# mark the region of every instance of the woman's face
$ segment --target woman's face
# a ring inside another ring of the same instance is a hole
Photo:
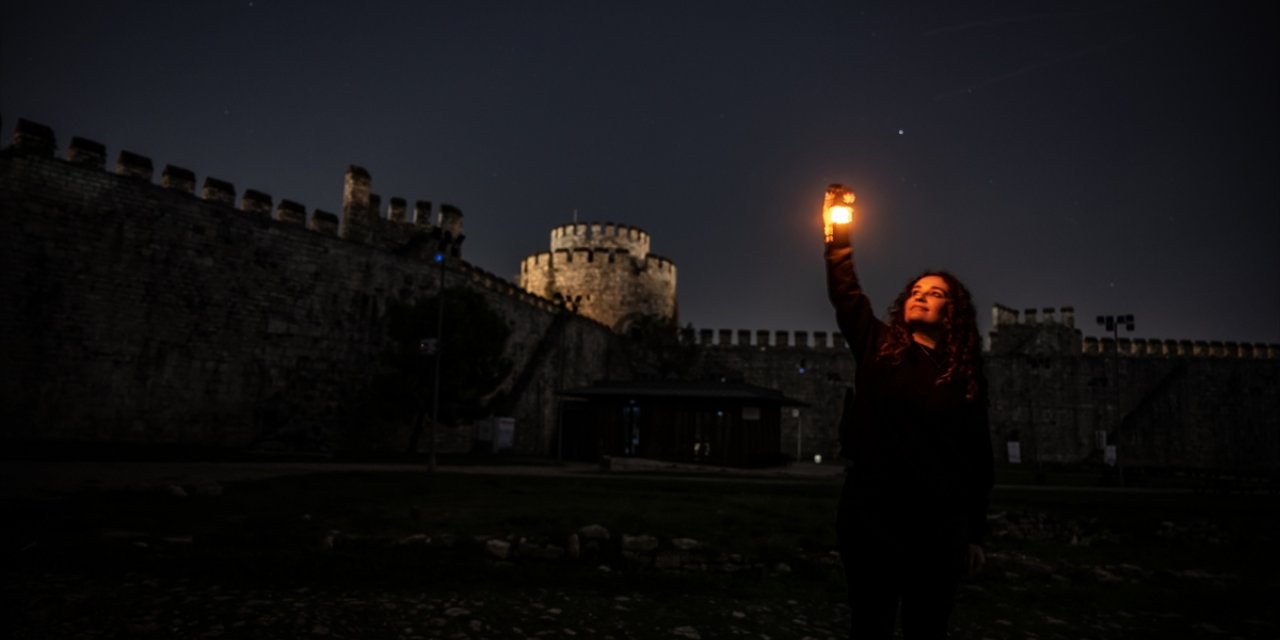
[[[904,319],[908,324],[915,323],[933,325],[941,325],[945,317],[945,311],[950,302],[950,291],[946,282],[942,277],[929,275],[920,279],[913,284],[910,295],[904,306]]]

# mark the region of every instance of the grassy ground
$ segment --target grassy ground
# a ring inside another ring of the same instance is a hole
[[[840,488],[832,479],[801,481],[631,475],[517,476],[372,472],[310,475],[187,488],[185,497],[154,491],[81,493],[56,499],[9,499],[2,541],[8,560],[4,598],[21,611],[8,619],[15,637],[411,637],[836,638],[848,620],[832,516]],[[1277,510],[1272,496],[1034,489],[999,489],[994,497],[989,569],[960,588],[953,638],[1277,637],[1280,627],[1269,606],[1280,597]],[[581,558],[569,559],[569,535],[590,524],[605,527],[610,541],[582,541]],[[682,568],[659,569],[654,554],[677,555],[672,539],[697,540]],[[621,535],[654,536],[658,550],[623,553]],[[498,558],[491,539],[511,544],[513,557]],[[566,557],[534,558],[555,548]]]

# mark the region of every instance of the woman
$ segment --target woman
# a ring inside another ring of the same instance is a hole
[[[903,635],[907,638],[944,638],[959,577],[979,570],[986,559],[981,548],[994,465],[988,432],[986,383],[982,373],[980,343],[970,294],[949,272],[930,271],[911,281],[890,306],[887,325],[876,318],[855,274],[848,223],[828,223],[825,251],[829,296],[837,312],[838,324],[856,360],[856,397],[841,426],[842,455],[850,461],[838,514],[838,537],[849,590],[853,638],[891,638],[900,606]],[[828,206],[834,198],[852,204],[852,194],[835,184],[828,191]]]

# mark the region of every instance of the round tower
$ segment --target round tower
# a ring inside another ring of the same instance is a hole
[[[551,229],[550,250],[532,255],[522,261],[519,282],[522,288],[534,294],[555,300],[562,300],[580,313],[623,333],[636,319],[646,316],[656,316],[674,325],[677,321],[676,292],[676,267],[670,260],[650,253],[650,235],[639,228],[607,222],[567,223]]]

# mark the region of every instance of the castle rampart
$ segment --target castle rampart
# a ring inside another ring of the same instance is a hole
[[[842,334],[837,331],[808,331],[804,330],[790,331],[778,330],[772,332],[768,330],[726,329],[696,329],[690,324],[679,331],[679,340],[680,344],[713,347],[757,347],[762,349],[775,348],[808,349],[822,350],[827,349],[843,349],[847,346]]]
[[[516,368],[498,395],[512,392],[519,451],[545,454],[555,433],[555,390],[629,375],[616,330],[627,316],[608,321],[584,313],[593,307],[675,317],[675,264],[649,252],[649,235],[633,227],[603,223],[563,225],[552,232],[551,249],[523,261],[520,287],[461,259],[462,215],[458,208],[421,201],[379,197],[366,170],[352,166],[345,176],[341,214],[334,214],[206,176],[202,182],[188,169],[157,164],[139,153],[121,152],[109,170],[105,145],[75,137],[60,160],[51,128],[22,121],[0,159],[0,283],[11,302],[0,315],[0,422],[3,438],[189,444],[318,450],[404,441],[383,437],[361,412],[372,380],[381,372],[388,306],[437,294],[442,267],[446,284],[478,290],[513,328],[507,355]],[[993,448],[998,460],[1007,460],[1009,442],[1020,444],[1023,463],[1104,464],[1099,442],[1118,443],[1121,459],[1132,465],[1276,470],[1280,456],[1280,355],[1276,344],[1082,336],[1071,307],[1016,310],[996,305],[985,363],[990,389]],[[741,379],[810,403],[783,416],[782,451],[800,458],[835,456],[841,403],[854,378],[854,363],[838,331],[687,327],[677,337],[692,379]],[[431,259],[440,248],[450,257],[442,266]]]
[[[997,460],[1006,460],[1008,443],[1018,443],[1023,461],[1034,463],[1102,463],[1105,454],[1099,443],[1115,445],[1126,464],[1138,466],[1208,467],[1275,470],[1280,459],[1280,420],[1273,409],[1280,401],[1275,382],[1280,372],[1277,344],[1083,336],[1074,326],[1073,308],[1026,310],[1022,313],[996,304],[986,364],[990,387],[992,432]]]
[[[555,390],[563,385],[584,385],[610,376],[608,352],[617,338],[607,329],[463,261],[457,250],[463,238],[461,210],[445,204],[435,225],[429,219],[431,204],[419,200],[409,221],[406,201],[393,197],[384,216],[367,172],[354,166],[346,176],[342,216],[318,210],[250,188],[238,195],[231,183],[207,177],[198,196],[194,171],[167,165],[155,185],[151,159],[123,151],[113,171],[106,171],[106,146],[77,137],[60,160],[50,127],[21,121],[10,146],[0,151],[0,286],[12,302],[0,318],[0,439],[12,440],[83,441],[322,450],[383,445],[401,450],[408,439],[382,430],[366,413],[370,386],[384,368],[385,315],[390,305],[436,295],[443,268],[430,258],[443,246],[451,257],[443,266],[444,286],[465,286],[481,292],[512,328],[507,356],[526,381],[525,390],[505,403],[517,422],[516,447],[527,453],[546,453],[554,424]],[[537,348],[550,337],[573,346],[555,358]],[[470,447],[469,431],[446,430],[463,440],[455,446]]]
[[[464,240],[462,211],[450,204],[441,205],[438,223],[431,224],[431,202],[416,201],[413,221],[406,217],[406,200],[394,196],[385,214],[381,210],[381,196],[371,192],[371,177],[363,167],[353,166],[348,169],[344,182],[343,208],[336,230],[341,237],[386,248],[413,243],[411,237],[425,232],[431,234],[437,245],[446,247],[452,257],[460,257]],[[304,206],[291,200],[283,199],[272,213],[272,196],[254,189],[246,189],[237,208],[235,185],[208,175],[203,182],[200,194],[202,200],[253,214],[262,215],[283,223],[301,226],[319,233],[334,233],[332,214],[324,212],[319,221],[311,224]],[[51,127],[19,119],[10,148],[10,152],[35,157],[55,158],[57,154],[56,141]],[[66,152],[66,160],[72,164],[98,170],[105,169],[106,148],[102,143],[74,136]],[[150,183],[154,175],[154,164],[150,157],[127,150],[120,150],[114,170],[115,175]],[[194,171],[167,164],[162,173],[160,186],[182,193],[194,195],[196,178]]]
[[[1083,337],[1075,325],[1073,307],[1016,310],[996,304],[985,364],[990,393],[993,446],[997,460],[1008,460],[1008,442],[1019,442],[1024,462],[1103,465],[1103,451],[1095,446],[1102,438],[1120,444],[1121,455],[1132,465],[1275,469],[1280,458],[1280,422],[1274,412],[1280,393],[1275,383],[1280,372],[1277,345],[1205,341]],[[802,459],[814,453],[833,454],[838,450],[837,429],[844,390],[853,383],[854,363],[840,332],[688,328],[679,331],[679,342],[699,354],[696,375],[740,378],[750,383],[783,390],[788,396],[806,399],[812,406],[783,419],[784,451],[797,456],[785,443],[793,443]]]
[[[1170,357],[1193,357],[1243,359],[1280,359],[1280,344],[1132,338],[1125,337],[1118,340],[1108,337],[1083,336],[1074,326],[1074,307],[1027,309],[1020,318],[1017,311],[996,303],[992,311],[991,351],[997,354],[1008,348],[1024,348],[1028,339],[1044,339],[1046,335],[1055,335],[1057,345],[1072,344],[1066,351],[1086,355],[1112,355],[1153,358]]]

